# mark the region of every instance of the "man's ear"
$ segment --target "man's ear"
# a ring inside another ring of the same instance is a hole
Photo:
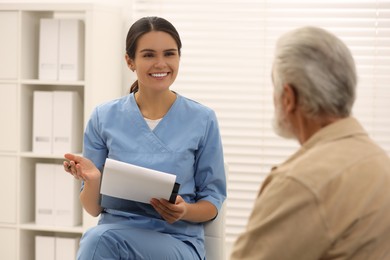
[[[135,70],[134,62],[133,61],[128,55],[129,54],[125,54],[125,58],[128,68],[134,72]]]
[[[285,84],[283,87],[283,93],[282,97],[283,107],[285,108],[286,112],[290,112],[289,113],[293,112],[297,109],[298,103],[298,97],[296,92],[293,86],[289,84]]]

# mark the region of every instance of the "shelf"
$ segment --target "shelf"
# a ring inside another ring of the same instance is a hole
[[[6,79],[0,79],[0,84],[18,84],[18,81],[16,80],[8,79],[10,80]]]
[[[7,229],[11,228],[15,228],[18,226],[15,224],[1,223],[0,224],[0,229],[3,228],[9,228]]]
[[[65,152],[60,154],[40,153],[33,152],[34,101],[37,91],[58,92],[74,92],[81,104],[76,109],[62,110],[54,116],[61,119],[73,115],[64,122],[75,122],[77,132],[72,131],[72,137],[76,137],[76,146],[66,151],[81,156],[83,131],[91,113],[97,105],[122,96],[122,69],[124,64],[122,40],[123,36],[123,19],[120,8],[106,8],[106,4],[84,3],[36,3],[16,3],[0,4],[0,23],[8,25],[0,27],[0,33],[4,39],[0,44],[0,111],[0,121],[4,122],[0,139],[0,161],[3,170],[0,174],[0,182],[6,185],[0,190],[0,200],[3,212],[0,219],[0,248],[2,259],[35,260],[35,236],[40,235],[65,236],[80,237],[87,228],[96,225],[97,219],[92,217],[78,205],[77,216],[82,224],[76,226],[36,225],[36,172],[37,164],[52,164],[57,166],[63,164]],[[84,49],[78,55],[83,73],[73,78],[78,80],[39,80],[39,69],[40,29],[41,19],[79,19],[83,26],[79,32],[83,40],[78,50]],[[78,197],[79,187],[76,187],[74,196]],[[44,111],[50,111],[50,106],[46,106]],[[58,105],[61,98],[54,103]],[[64,195],[65,200],[70,198]]]
[[[15,152],[0,151],[0,156],[17,156],[19,155]]]
[[[32,152],[23,152],[19,155],[23,158],[34,158],[51,159],[64,159],[64,154],[52,154],[54,155],[48,154],[40,154]],[[80,153],[72,153],[81,156],[83,155]]]
[[[82,81],[46,81],[35,79],[23,79],[25,80],[21,80],[22,85],[23,84],[34,85],[45,85],[62,86],[84,86],[86,82]],[[1,80],[0,82],[1,84]]]
[[[82,234],[84,230],[82,226],[70,227],[50,226],[36,225],[36,224],[32,222],[30,223],[22,224],[20,225],[20,229],[24,230],[37,231],[57,232],[67,233],[71,233]]]

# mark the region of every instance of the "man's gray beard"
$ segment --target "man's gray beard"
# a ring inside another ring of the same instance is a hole
[[[275,133],[280,136],[287,139],[296,139],[296,137],[293,132],[291,123],[287,121],[282,111],[279,107],[275,107],[275,111],[273,120],[272,121],[273,128]]]

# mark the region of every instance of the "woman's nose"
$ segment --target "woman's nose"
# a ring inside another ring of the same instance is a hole
[[[157,58],[157,59],[154,65],[157,69],[158,68],[165,67],[166,66],[166,62],[164,58],[165,57],[161,57]]]

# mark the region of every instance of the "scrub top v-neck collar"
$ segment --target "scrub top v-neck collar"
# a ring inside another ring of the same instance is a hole
[[[134,93],[131,93],[129,98],[130,100],[130,111],[134,116],[134,123],[137,124],[141,131],[149,141],[153,143],[159,147],[160,152],[173,152],[166,145],[158,136],[158,132],[160,128],[164,126],[166,121],[170,119],[171,115],[175,110],[181,98],[180,94],[175,93],[176,95],[176,99],[168,111],[158,124],[153,130],[149,127],[140,110],[136,102],[135,98]]]

